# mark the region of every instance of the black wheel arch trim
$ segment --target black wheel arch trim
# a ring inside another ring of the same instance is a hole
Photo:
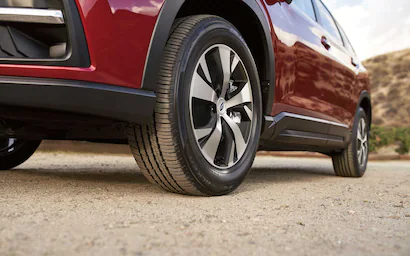
[[[179,11],[186,0],[166,0],[163,5],[156,23],[151,40],[145,65],[142,83],[143,90],[156,91],[157,87],[157,76],[164,53],[164,49],[174,21]],[[275,81],[275,62],[274,51],[270,27],[268,23],[265,15],[258,3],[254,0],[242,0],[256,15],[262,27],[265,38],[265,52],[268,56],[266,66],[266,72],[264,79],[261,79],[261,83],[265,83],[264,86],[268,86],[269,88],[267,95],[267,99],[264,100],[265,104],[264,109],[265,114],[270,114],[271,112],[274,99]]]
[[[156,100],[156,96],[153,92],[136,89],[96,83],[82,81],[24,77],[12,77],[0,76],[0,106],[11,107],[18,107],[49,110],[55,111],[72,113],[104,118],[109,120],[140,124],[146,124],[151,122]]]
[[[369,128],[371,128],[372,118],[372,110],[371,97],[369,92],[365,90],[366,91],[362,91],[359,97],[358,103],[356,108],[356,112],[354,113],[357,113],[358,109],[361,107],[362,103],[364,100],[368,100],[370,105],[370,116],[368,117],[369,119]]]

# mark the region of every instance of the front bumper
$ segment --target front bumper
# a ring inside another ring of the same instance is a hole
[[[154,1],[149,2],[130,0],[117,1],[97,0],[90,1],[72,0],[47,1],[42,0],[30,1],[34,3],[45,2],[49,3],[64,2],[64,11],[65,25],[60,24],[54,25],[59,28],[63,26],[67,27],[69,36],[67,43],[68,60],[57,60],[15,59],[4,59],[0,50],[0,76],[30,77],[75,80],[134,88],[141,88],[144,75],[145,66],[153,33],[161,7]],[[43,28],[29,29],[28,24],[23,23],[14,29],[22,29],[33,34],[33,39],[42,39],[42,33],[36,33],[40,30],[52,34],[54,30]],[[52,39],[49,46],[57,46],[66,41],[56,41]],[[5,25],[14,26],[15,24],[0,22],[0,28]],[[0,8],[3,2],[0,0]],[[53,9],[62,9],[56,7]],[[63,33],[55,33],[59,35]]]
[[[152,117],[156,99],[156,95],[152,92],[129,88],[88,82],[68,80],[36,78],[16,77],[12,77],[0,76],[0,106],[15,107],[20,107],[71,113],[98,117],[118,121],[140,124],[145,124],[149,122]]]

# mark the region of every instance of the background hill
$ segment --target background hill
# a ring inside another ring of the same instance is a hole
[[[400,51],[374,57],[363,62],[364,66],[368,69],[370,75],[372,90],[373,120],[373,124],[386,127],[410,127],[410,49]]]

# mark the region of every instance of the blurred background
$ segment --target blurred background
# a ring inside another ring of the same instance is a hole
[[[372,90],[373,120],[371,151],[382,155],[408,155],[410,146],[410,0],[404,0],[391,1],[377,0],[323,0],[345,30],[359,57],[364,61],[364,65],[370,73]]]
[[[363,60],[386,53],[410,48],[410,0],[404,0],[388,1],[382,0],[323,0],[338,21],[343,27],[360,58]]]

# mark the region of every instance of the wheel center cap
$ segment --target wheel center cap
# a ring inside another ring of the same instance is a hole
[[[219,100],[218,98],[217,105],[218,114],[220,115],[224,115],[226,112],[226,103],[225,99],[221,98]]]

